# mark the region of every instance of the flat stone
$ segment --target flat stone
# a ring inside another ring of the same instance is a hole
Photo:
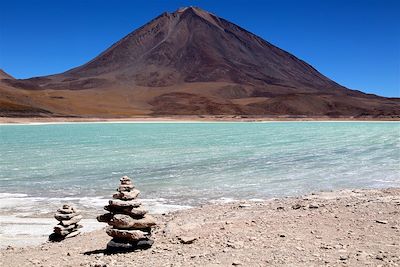
[[[295,210],[302,208],[300,207],[304,207],[300,204],[297,203],[293,205],[292,208],[292,209],[296,209]]]
[[[78,223],[82,218],[82,215],[77,215],[79,216],[76,216],[69,220],[65,220],[60,222],[63,226],[69,226],[69,225]]]
[[[114,226],[115,228],[122,229],[142,229],[149,228],[155,225],[156,225],[155,219],[151,216],[146,214],[143,218],[139,219],[135,219],[128,215],[120,214],[115,214],[112,219],[112,220],[108,222],[108,224]]]
[[[314,203],[310,203],[308,207],[311,209],[315,209],[319,208],[318,204]]]
[[[135,188],[134,185],[130,184],[122,184],[118,187],[117,191],[120,192],[128,192],[134,189]]]
[[[127,200],[132,200],[137,198],[140,193],[140,191],[136,189],[134,189],[130,191],[124,191],[116,193],[113,196],[114,199]]]
[[[80,225],[77,226],[77,227],[69,229],[58,231],[56,232],[55,230],[55,233],[60,235],[62,236],[66,236],[73,232],[77,231],[79,229],[83,227]]]
[[[132,183],[131,179],[127,176],[124,176],[121,178],[120,179],[121,184],[131,184]]]
[[[75,229],[83,228],[81,227],[83,226],[76,224],[72,224],[68,226],[64,226],[60,224],[54,227],[54,232],[56,233],[60,233],[64,231],[69,231],[69,232]]]
[[[57,209],[58,214],[59,213],[66,214],[70,214],[75,212],[76,211],[72,208],[60,208],[62,209]]]
[[[69,238],[74,237],[80,234],[82,232],[78,231],[73,231],[75,232],[72,232],[65,236],[65,238]]]
[[[112,219],[113,215],[114,214],[109,213],[105,213],[107,214],[104,214],[97,216],[97,221],[100,222],[107,222],[107,223]]]
[[[374,222],[382,224],[386,224],[389,222],[385,220],[377,220]]]
[[[62,207],[62,209],[74,209],[73,206],[72,206],[68,204],[64,204]]]
[[[112,213],[114,213],[125,214],[135,218],[142,218],[147,212],[148,211],[144,209],[139,207],[140,208],[124,207],[120,207],[107,205],[107,206],[104,207],[104,209]]]
[[[141,206],[141,203],[137,201],[131,200],[127,201],[115,199],[111,199],[113,200],[109,200],[109,204],[110,206],[125,207],[137,207]]]
[[[80,215],[80,212],[77,212],[73,213],[66,214],[60,213],[56,213],[54,216],[56,220],[60,221],[65,220],[69,220],[76,216]]]
[[[197,237],[191,236],[181,236],[178,238],[181,243],[184,244],[192,244],[196,239],[197,241]]]
[[[114,238],[120,239],[128,241],[137,241],[143,239],[145,239],[149,237],[150,233],[139,230],[126,230],[116,229],[110,226],[106,228],[106,233],[110,236]]]
[[[150,239],[146,239],[133,242],[125,242],[121,240],[115,238],[108,242],[107,247],[107,251],[110,252],[114,253],[119,252],[125,252],[137,250],[142,249],[147,249],[149,248],[153,245],[154,241]]]

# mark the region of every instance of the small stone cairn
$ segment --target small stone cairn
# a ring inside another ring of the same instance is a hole
[[[54,227],[54,231],[49,237],[49,241],[57,242],[61,241],[66,238],[70,238],[76,236],[80,233],[79,229],[82,228],[82,225],[78,224],[82,217],[80,214],[80,212],[73,207],[67,204],[66,204],[62,206],[62,208],[57,210],[57,212],[53,217],[60,222]]]
[[[107,251],[112,252],[122,252],[131,251],[139,249],[145,249],[151,247],[154,241],[150,239],[151,235],[151,228],[156,225],[155,219],[152,216],[148,215],[146,210],[141,207],[141,202],[136,200],[141,191],[136,189],[129,177],[125,176],[120,179],[120,185],[114,195],[112,200],[109,200],[109,205],[104,206],[104,209],[110,212],[97,217],[98,222],[107,222],[109,225],[106,229],[106,233],[113,238],[107,245]]]

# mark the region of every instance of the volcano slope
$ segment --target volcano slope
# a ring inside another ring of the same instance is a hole
[[[329,79],[305,62],[234,24],[199,8],[187,7],[171,13],[164,13],[126,36],[88,63],[60,74],[26,79],[15,79],[3,72],[0,73],[0,116],[66,116],[89,117],[127,117],[141,115],[157,116],[166,115],[215,115],[298,116],[361,117],[365,116],[382,117],[400,117],[400,100],[396,98],[385,98],[346,88]]]

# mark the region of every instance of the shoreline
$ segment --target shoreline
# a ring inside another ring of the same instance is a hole
[[[255,122],[263,123],[274,122],[399,122],[400,118],[390,118],[388,117],[382,118],[364,117],[366,118],[343,117],[334,118],[328,117],[307,117],[273,116],[269,117],[261,116],[213,116],[171,116],[149,117],[140,116],[136,117],[111,118],[91,117],[14,117],[0,117],[0,125],[30,125],[53,124],[84,123],[216,123]]]
[[[158,224],[154,232],[155,244],[147,250],[123,254],[108,255],[104,253],[105,244],[111,239],[101,230],[86,233],[60,243],[45,243],[41,245],[18,248],[0,249],[0,258],[4,259],[2,266],[93,266],[93,264],[112,266],[135,264],[142,266],[202,266],[225,266],[240,265],[247,266],[270,265],[294,265],[298,266],[321,265],[340,265],[347,264],[351,266],[380,265],[393,265],[400,264],[399,238],[400,230],[400,187],[386,189],[351,189],[313,193],[302,196],[278,198],[256,202],[248,201],[238,201],[220,204],[209,204],[156,216]],[[190,244],[181,243],[182,238],[188,238],[192,240]]]

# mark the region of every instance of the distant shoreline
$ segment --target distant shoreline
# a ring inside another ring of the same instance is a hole
[[[45,124],[80,123],[78,122],[86,123],[90,122],[105,123],[187,123],[206,122],[204,123],[213,122],[303,122],[301,121],[308,122],[400,122],[400,117],[396,118],[386,117],[382,118],[366,117],[361,118],[349,117],[339,117],[335,118],[327,117],[300,117],[278,116],[273,117],[251,116],[167,116],[151,117],[139,116],[137,117],[105,118],[97,117],[0,117],[0,124]]]

